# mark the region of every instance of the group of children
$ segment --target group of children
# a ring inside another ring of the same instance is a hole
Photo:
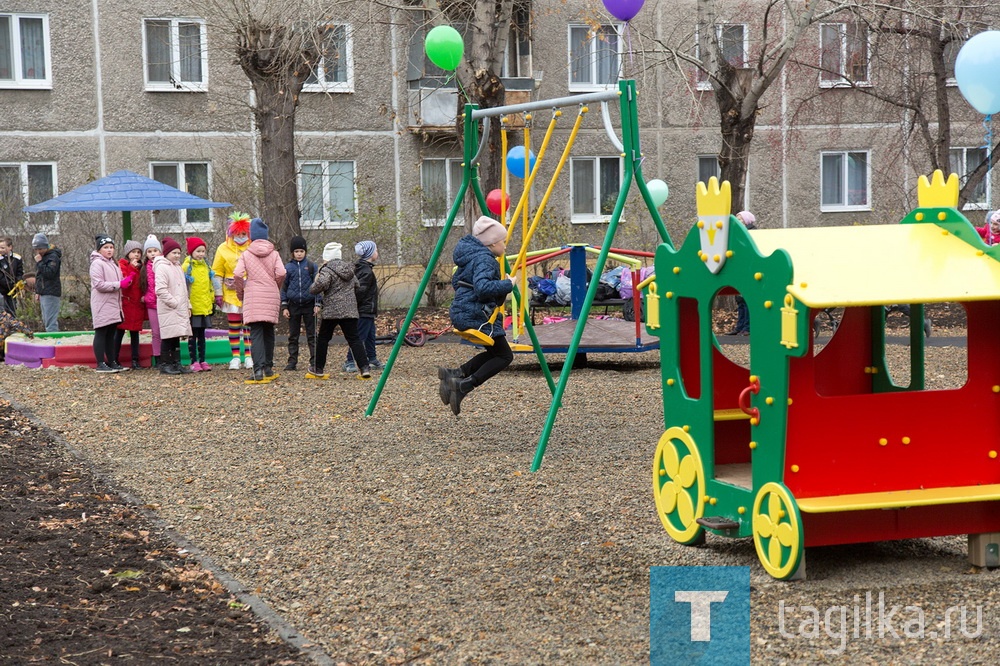
[[[96,371],[102,374],[126,370],[118,361],[125,333],[129,332],[133,369],[139,369],[139,333],[147,319],[152,333],[153,360],[163,374],[175,375],[212,370],[206,359],[206,332],[216,307],[226,314],[233,357],[229,368],[240,369],[240,340],[251,354],[244,365],[254,373],[245,383],[267,383],[277,377],[273,367],[276,324],[282,314],[289,322],[287,371],[297,369],[301,328],[305,328],[310,361],[306,379],[325,380],[329,341],[339,326],[350,346],[343,369],[369,379],[373,368],[383,367],[376,357],[375,318],[378,308],[378,288],[372,265],[379,259],[375,242],[366,240],[355,244],[356,264],[343,261],[341,244],[332,241],[324,246],[322,267],[308,259],[306,239],[297,236],[290,240],[291,260],[283,264],[263,220],[238,213],[232,215],[225,242],[217,250],[211,266],[207,262],[207,244],[199,237],[186,238],[186,259],[177,240],[149,235],[144,244],[126,241],[123,256],[115,262],[115,241],[105,233],[97,236],[91,257],[90,276]],[[497,311],[517,284],[517,276],[504,277],[499,260],[505,254],[507,231],[501,223],[484,216],[475,221],[472,232],[458,241],[453,256],[456,267],[452,282],[456,294],[449,312],[455,329],[476,329],[493,341],[459,368],[437,368],[440,398],[458,416],[465,396],[510,365],[514,357]],[[187,338],[191,365],[180,364],[180,339]]]
[[[108,235],[98,234],[90,259],[91,309],[95,333],[93,346],[97,373],[113,373],[127,370],[118,361],[125,333],[129,332],[133,369],[139,369],[139,333],[148,319],[154,362],[162,374],[176,375],[212,370],[206,359],[206,334],[216,307],[227,316],[231,354],[230,369],[248,368],[253,373],[247,384],[268,383],[277,377],[274,365],[275,328],[282,314],[289,320],[289,358],[285,370],[297,369],[300,331],[304,326],[311,359],[306,379],[330,379],[324,371],[329,342],[336,327],[340,326],[351,348],[344,369],[369,379],[372,367],[382,367],[375,355],[375,316],[377,312],[378,288],[372,265],[379,258],[374,241],[362,241],[354,247],[359,259],[355,265],[343,261],[339,243],[330,243],[324,248],[322,268],[306,258],[306,239],[297,236],[290,241],[292,260],[284,264],[269,237],[269,228],[263,220],[238,213],[232,216],[225,241],[217,250],[211,266],[207,261],[208,247],[200,237],[186,238],[187,255],[184,259],[179,242],[167,236],[161,242],[151,233],[143,245],[128,240],[121,258],[115,262],[115,241]],[[190,365],[181,365],[180,339],[187,338]],[[318,339],[316,333],[316,315],[321,315]],[[241,341],[246,357],[243,365],[240,361]]]

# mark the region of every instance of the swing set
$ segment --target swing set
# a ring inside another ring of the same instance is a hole
[[[539,440],[531,471],[539,468],[577,355],[599,283],[599,279],[592,279],[577,309],[571,338],[565,350],[566,357],[558,382],[553,380],[534,326],[527,315],[527,301],[521,296],[527,292],[527,278],[524,269],[538,253],[530,253],[528,248],[571,151],[590,104],[600,103],[604,128],[610,141],[623,158],[622,182],[602,244],[597,254],[594,276],[602,275],[609,256],[617,260],[613,241],[633,180],[642,197],[662,243],[673,246],[642,174],[636,85],[633,80],[620,80],[618,89],[484,109],[472,104],[466,104],[464,129],[463,144],[463,179],[400,329],[408,330],[428,284],[434,273],[449,234],[470,188],[484,215],[489,211],[479,178],[480,158],[488,142],[491,118],[501,117],[501,153],[507,156],[507,132],[504,121],[507,116],[525,114],[524,132],[525,178],[522,192],[508,224],[505,197],[501,197],[500,221],[506,228],[509,243],[517,222],[521,220],[522,242],[518,253],[500,258],[503,275],[514,275],[520,270],[520,284],[515,286],[513,294],[515,306],[512,319],[516,338],[522,329],[527,332],[552,396],[549,412]],[[542,199],[529,223],[528,197],[550,144],[555,127],[566,107],[578,107],[574,124]],[[531,162],[531,112],[552,108],[552,115],[536,158]],[[367,409],[366,416],[372,415],[390,375],[403,340],[401,335],[394,343]],[[621,140],[614,132],[608,104],[618,99],[622,128]],[[454,332],[479,346],[493,344],[481,332],[473,330]],[[501,174],[500,191],[507,191],[507,165],[505,159]],[[636,293],[645,285],[633,283]],[[642,344],[637,332],[637,347]]]

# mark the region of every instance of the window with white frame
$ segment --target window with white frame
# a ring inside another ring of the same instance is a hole
[[[531,43],[530,2],[515,2],[512,11],[512,19],[501,67],[501,76],[505,78],[532,77]]]
[[[748,67],[749,54],[748,32],[746,24],[718,24],[716,28],[716,35],[723,58],[730,66],[740,69]],[[702,90],[712,89],[708,74],[699,67],[696,71],[697,89]],[[695,57],[701,60],[701,44],[696,32],[695,39]]]
[[[957,58],[959,52],[966,42],[968,37],[960,39],[958,38],[953,39],[945,44],[943,56],[947,75],[946,81],[946,85],[951,86],[957,86],[957,80],[955,77],[955,66]]]
[[[58,229],[58,218],[55,212],[32,213],[30,217],[23,211],[24,207],[46,201],[56,196],[56,163],[6,163],[0,162],[0,231],[9,234],[21,233],[26,230],[42,231],[46,233],[56,233]]]
[[[721,170],[717,155],[698,155],[698,182],[708,183],[710,178],[714,177],[718,179],[721,177]]]
[[[159,182],[176,188],[203,199],[210,200],[210,171],[208,162],[151,162],[150,167],[150,177]],[[160,210],[155,216],[154,223],[157,230],[163,232],[204,232],[211,231],[211,209]]]
[[[868,151],[821,152],[821,211],[828,212],[859,210],[871,210],[870,194],[870,156]]]
[[[962,147],[949,149],[949,169],[951,173],[955,173],[959,175],[961,186],[964,187],[970,174],[982,163],[988,158],[987,149],[983,147]],[[964,205],[964,210],[985,210],[988,205],[990,190],[988,177],[984,177],[978,184]]]
[[[620,76],[621,54],[620,24],[597,25],[578,24],[570,24],[568,28],[569,36],[569,91],[587,91],[607,89],[617,84]]]
[[[698,161],[698,181],[707,184],[712,176],[721,181],[721,168],[717,155],[699,155],[697,159]],[[745,185],[743,189],[743,209],[749,210],[750,176],[749,161],[745,178]]]
[[[869,46],[869,36],[864,24],[853,23],[826,23],[820,25],[820,86],[831,87],[847,85],[851,82],[858,84],[867,85],[870,81],[869,67],[870,63]]]
[[[52,86],[50,62],[50,51],[48,21],[48,15],[42,14],[0,13],[0,88],[23,88],[48,89]]]
[[[207,91],[208,73],[205,20],[199,19],[157,18],[144,20],[143,34],[145,65],[144,71],[146,91]]]
[[[463,177],[462,158],[426,158],[421,161],[420,169],[421,183],[421,213],[424,226],[442,226],[446,223],[448,214],[461,185]]]
[[[609,220],[618,198],[621,180],[621,159],[617,157],[577,157],[570,160],[571,200],[571,223],[601,222]]]
[[[334,25],[328,30],[323,43],[323,55],[304,83],[303,90],[307,92],[337,92],[341,93],[354,91],[352,36],[350,26],[346,25]]]
[[[356,217],[357,210],[355,186],[355,178],[356,166],[354,161],[303,161],[299,163],[299,203],[302,227],[316,229],[345,228],[353,228],[357,226]]]

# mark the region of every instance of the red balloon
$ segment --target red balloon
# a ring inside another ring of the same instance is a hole
[[[497,215],[501,215],[501,205],[504,211],[509,210],[509,198],[506,193],[499,189],[495,189],[487,194],[486,201],[487,207],[489,211]]]

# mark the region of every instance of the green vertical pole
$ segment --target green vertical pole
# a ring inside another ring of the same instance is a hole
[[[131,240],[132,236],[131,211],[122,211],[123,237],[123,243],[126,241]]]
[[[479,189],[478,178],[473,175],[475,166],[470,163],[478,143],[476,123],[472,122],[472,111],[478,107],[467,103],[465,110],[464,137],[464,151],[465,167],[463,171],[463,179],[440,235],[418,287],[379,379],[374,393],[365,412],[365,416],[371,416],[387,381],[400,348],[403,343],[405,333],[409,328],[431,276],[437,266],[444,246],[455,219],[461,209],[463,200],[471,182],[481,205],[485,208],[485,202]]]
[[[602,274],[634,176],[635,169],[641,159],[636,126],[637,114],[635,107],[635,82],[630,80],[619,81],[621,114],[623,125],[623,135],[622,139],[624,168],[623,180],[620,190],[598,258],[594,273],[595,277]],[[573,336],[560,375],[545,424],[543,428],[530,471],[537,471],[541,464],[561,402],[589,314],[599,283],[599,279],[592,279],[585,298],[580,316],[576,323]],[[661,236],[667,237],[666,231],[653,208],[646,192],[647,203],[659,224]]]

